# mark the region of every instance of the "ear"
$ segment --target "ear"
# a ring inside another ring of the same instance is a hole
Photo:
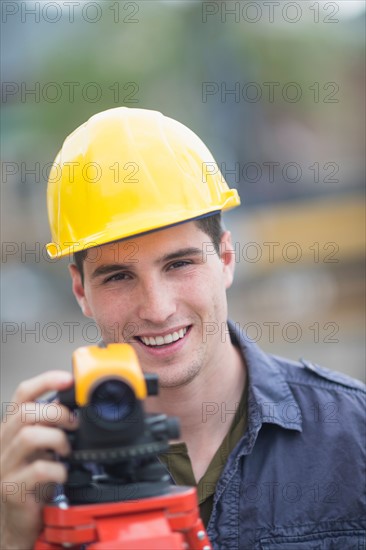
[[[225,231],[221,237],[220,248],[220,258],[223,265],[223,269],[225,284],[226,289],[230,288],[234,278],[235,262],[235,252],[232,244],[231,235],[230,231]]]
[[[81,275],[76,265],[70,263],[69,268],[70,275],[72,279],[72,287],[73,293],[84,315],[87,317],[94,318],[88,302],[87,298],[85,294],[85,290],[83,285]]]

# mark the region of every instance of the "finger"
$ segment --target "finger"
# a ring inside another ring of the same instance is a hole
[[[62,456],[65,456],[70,453],[70,446],[66,434],[60,429],[37,425],[32,426],[26,426],[21,429],[7,447],[2,449],[1,464],[2,470],[5,476],[10,472],[20,468],[29,462],[29,461],[38,450],[42,452],[51,450]]]
[[[62,463],[40,459],[5,477],[2,481],[2,500],[4,503],[10,500],[19,502],[23,505],[26,498],[33,499],[43,497],[42,500],[48,500],[51,496],[55,489],[55,485],[65,483],[67,479],[67,469]]]
[[[71,386],[73,379],[72,374],[65,371],[55,370],[53,371],[48,371],[28,380],[22,382],[18,387],[13,397],[12,401],[18,404],[24,402],[33,401],[42,396],[45,392],[61,390]]]
[[[1,496],[2,508],[1,513],[2,523],[0,547],[6,549],[32,549],[43,524],[42,515],[42,509],[45,503],[59,493],[62,483],[66,482],[67,474],[65,466],[59,463],[39,460],[1,480]]]
[[[20,405],[20,411],[19,411],[21,423],[31,425],[36,423],[47,426],[52,426],[67,429],[76,429],[78,426],[78,417],[68,408],[56,402],[46,403],[24,403]]]
[[[1,445],[3,448],[7,446],[23,426],[38,424],[46,426],[53,426],[68,430],[73,430],[78,428],[78,418],[66,407],[54,402],[50,403],[40,403],[30,402],[17,405],[18,408],[15,414],[9,416],[5,416],[1,425]]]

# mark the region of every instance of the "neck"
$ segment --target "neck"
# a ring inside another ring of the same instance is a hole
[[[185,386],[170,388],[161,388],[158,396],[147,399],[146,412],[157,412],[164,413],[170,416],[178,416],[180,421],[181,435],[180,440],[184,441],[191,450],[210,441],[212,445],[220,444],[223,438],[228,431],[241,398],[246,381],[246,370],[241,356],[238,350],[229,342],[227,346],[223,346],[221,356],[211,364],[202,369],[197,377]]]

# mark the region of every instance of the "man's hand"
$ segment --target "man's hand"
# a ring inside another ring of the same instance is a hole
[[[77,425],[70,411],[57,403],[35,403],[45,392],[62,390],[71,386],[72,380],[71,374],[63,371],[49,371],[43,374],[23,382],[18,386],[11,403],[6,404],[5,413],[1,424],[0,441],[1,493],[1,540],[0,549],[5,550],[28,550],[32,549],[42,527],[42,512],[44,505],[52,496],[55,485],[66,482],[67,473],[64,465],[54,460],[54,453],[64,456],[71,451],[66,435],[61,429],[75,429]]]

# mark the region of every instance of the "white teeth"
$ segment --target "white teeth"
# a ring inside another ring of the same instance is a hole
[[[160,346],[165,344],[169,344],[178,340],[184,337],[188,329],[184,328],[176,332],[171,333],[164,336],[149,337],[143,336],[140,337],[144,344],[148,346]]]

